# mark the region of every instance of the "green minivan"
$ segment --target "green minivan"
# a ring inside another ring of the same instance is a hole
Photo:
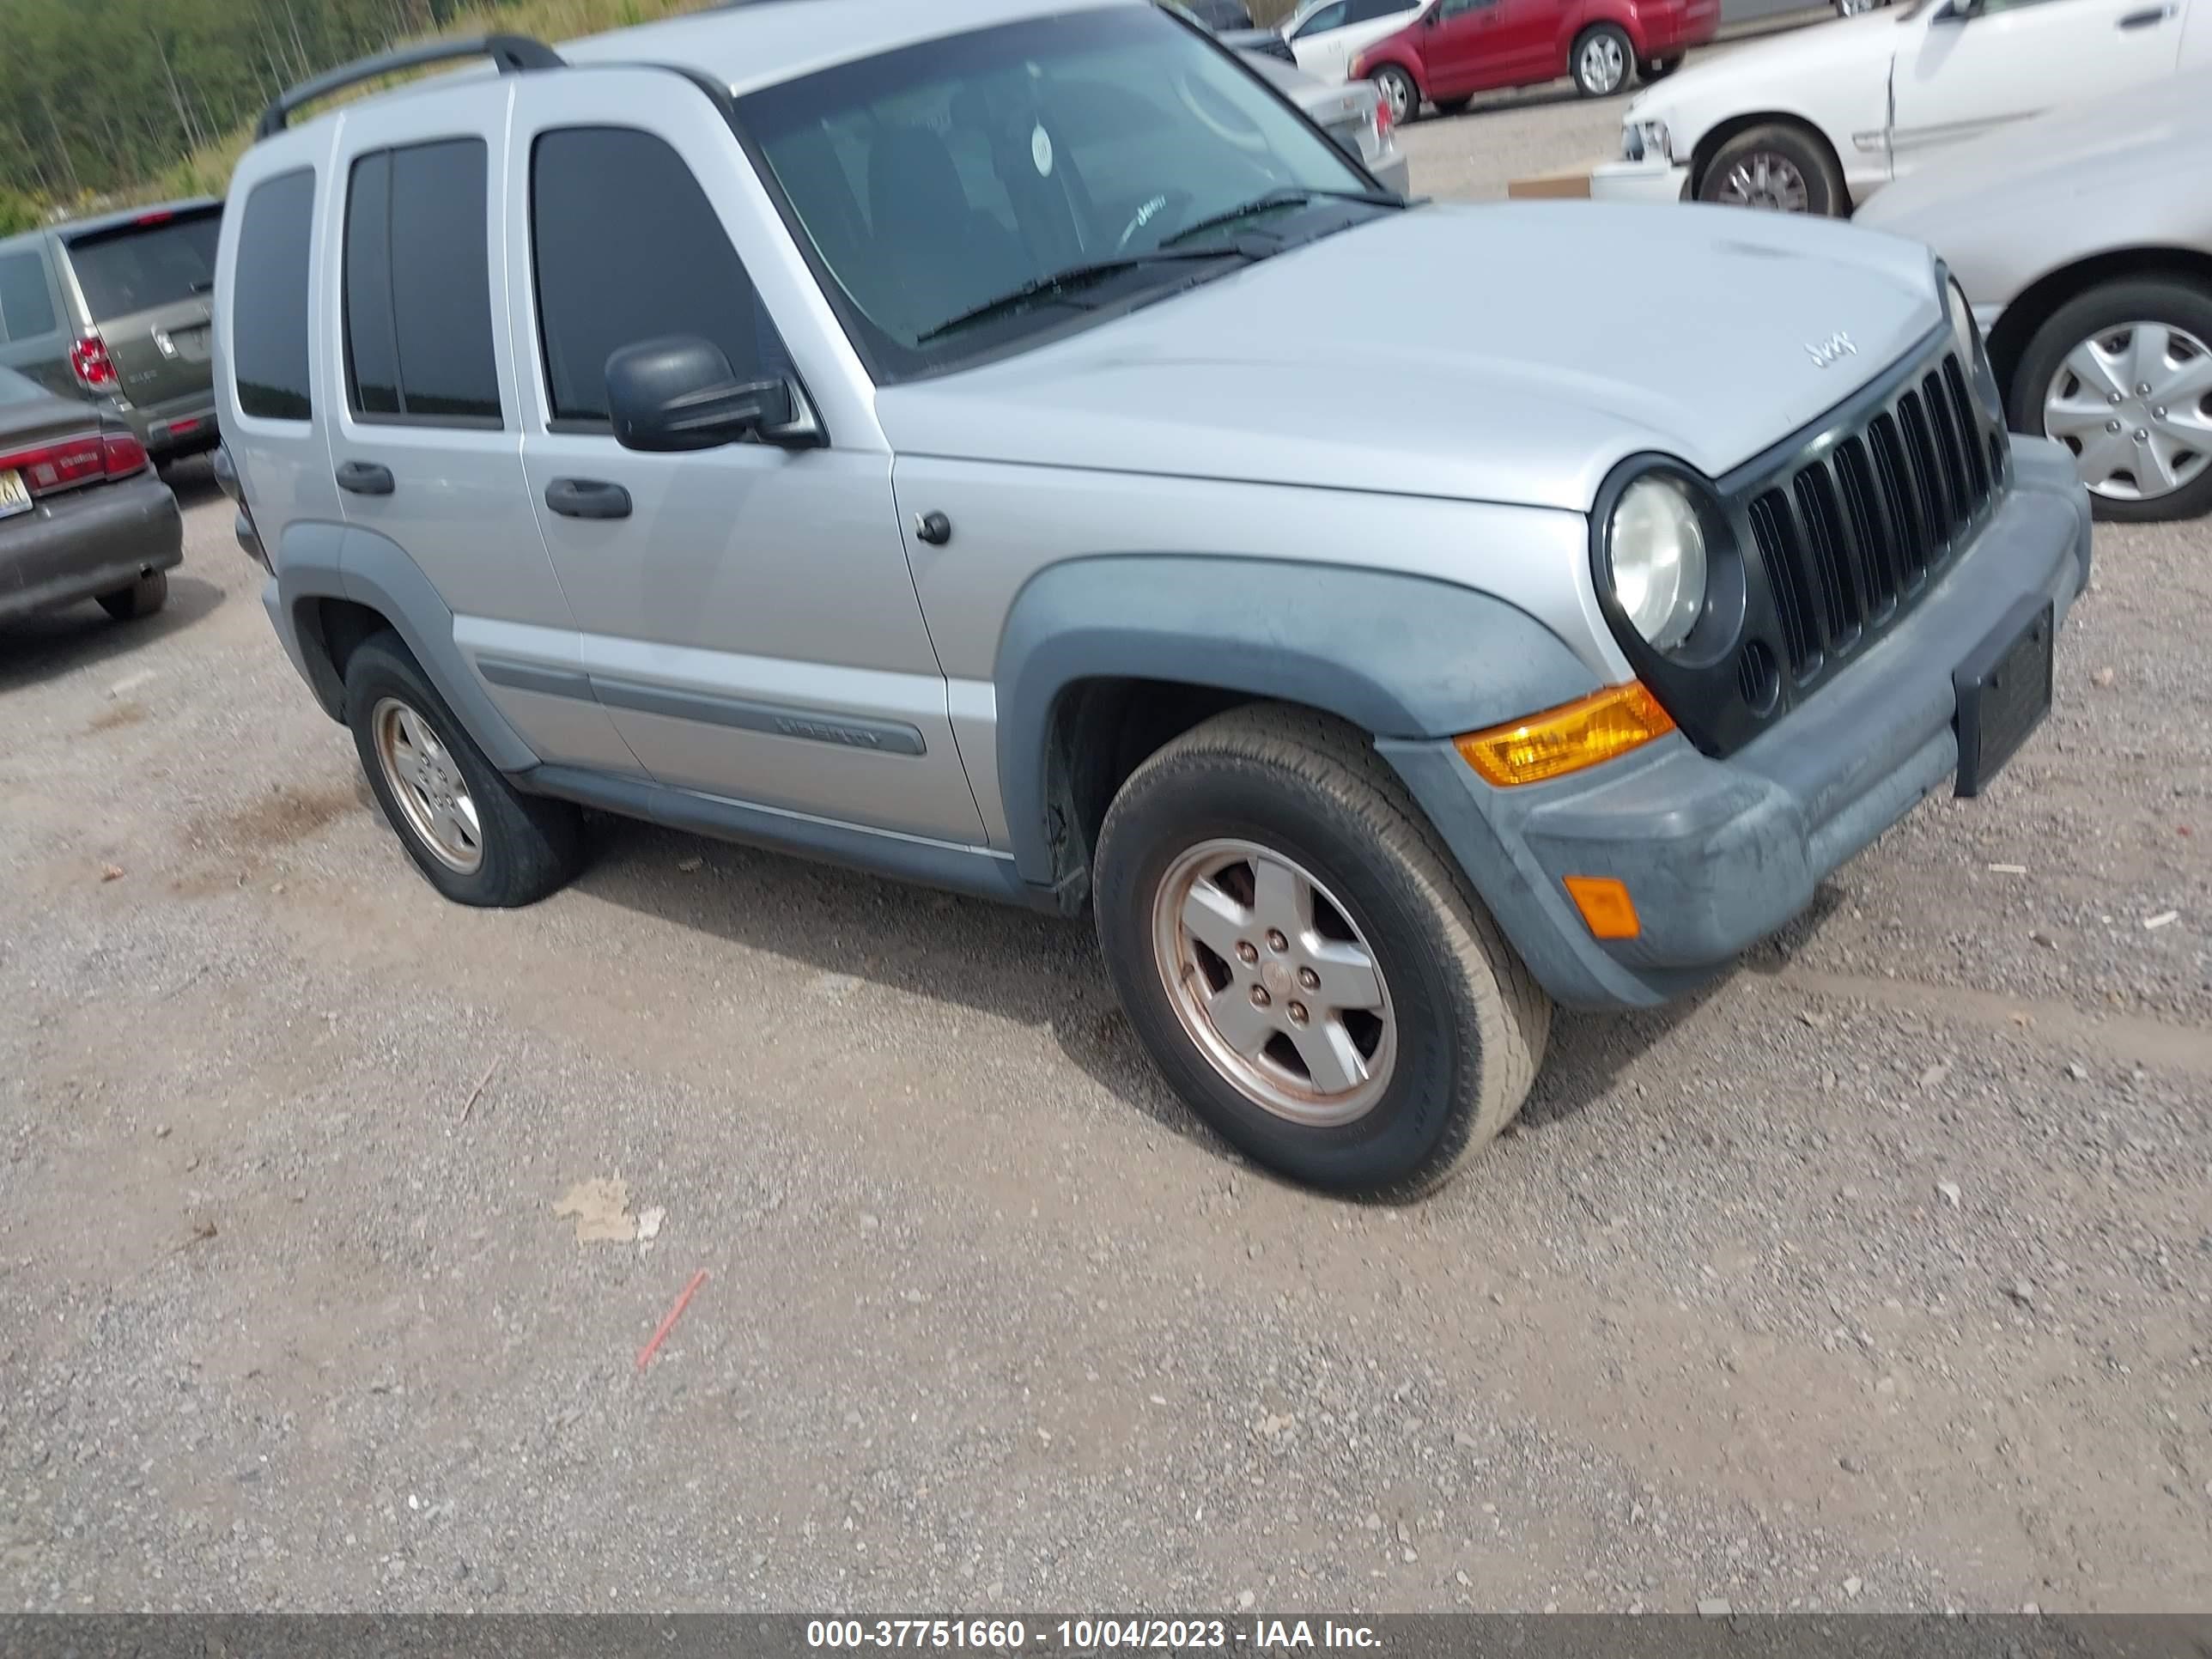
[[[157,463],[213,448],[218,441],[210,376],[211,299],[222,205],[217,200],[195,199],[57,224],[0,240],[0,368],[12,368],[54,391],[100,402],[126,423]]]

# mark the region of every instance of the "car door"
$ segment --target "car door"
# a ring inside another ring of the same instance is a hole
[[[830,819],[976,846],[986,834],[952,737],[946,684],[923,622],[891,491],[891,455],[808,388],[859,374],[831,355],[846,347],[728,125],[704,96],[666,72],[609,70],[587,76],[529,77],[518,91],[507,222],[516,275],[515,349],[528,386],[522,459],[545,542],[577,619],[576,648],[587,685],[654,780],[675,787]],[[736,379],[792,379],[818,419],[820,442],[799,447],[754,441],[685,454],[639,453],[617,443],[609,422],[605,364],[620,347],[671,335],[702,337],[722,349]]]
[[[1909,24],[1893,70],[1890,150],[1893,174],[1900,176],[1941,147],[2056,106],[2083,100],[2170,76],[2178,69],[2185,0],[1984,0],[1968,11],[1952,0]]]
[[[530,506],[520,453],[520,396],[509,341],[505,250],[500,242],[510,82],[413,92],[349,110],[341,130],[326,213],[325,311],[335,322],[338,388],[329,422],[331,462],[347,525],[388,543],[378,556],[403,557],[421,569],[452,614],[455,641],[479,674],[473,641],[511,631],[573,641],[574,623]],[[542,759],[637,772],[637,762],[596,703],[549,693],[544,684],[499,682],[484,676],[488,695]]]
[[[1508,77],[1494,46],[1504,0],[1440,0],[1431,22],[1427,24],[1421,52],[1428,74],[1427,91],[1431,99],[1444,100],[1504,84]]]
[[[1333,0],[1307,15],[1288,37],[1300,70],[1326,81],[1343,78],[1348,68],[1351,48],[1345,37],[1353,0]]]

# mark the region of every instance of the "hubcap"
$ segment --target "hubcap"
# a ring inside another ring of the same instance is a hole
[[[437,859],[460,874],[474,873],[483,861],[482,834],[477,811],[459,766],[432,726],[418,712],[396,698],[385,698],[376,704],[371,714],[373,744],[386,782],[413,834]]]
[[[1284,854],[1244,840],[1221,839],[1193,847],[1170,868],[1155,896],[1153,934],[1157,964],[1184,1029],[1218,1073],[1256,1106],[1305,1127],[1329,1127],[1353,1121],[1372,1109],[1389,1083],[1395,1059],[1395,1026],[1389,992],[1374,953],[1340,901],[1310,873]]]
[[[1584,84],[1597,93],[1605,94],[1613,91],[1620,83],[1626,73],[1626,56],[1618,40],[1609,35],[1601,35],[1588,41],[1583,51],[1581,62]]]
[[[2082,482],[2092,493],[2112,500],[2155,501],[2190,484],[2212,463],[2212,349],[2190,331],[2164,323],[2137,321],[2112,327],[2082,342],[2069,353],[2046,389],[2043,411],[2045,432],[2073,451]]]
[[[1755,151],[1739,159],[1723,177],[1716,200],[1723,204],[1775,211],[1802,213],[1809,211],[1809,191],[1801,171],[1787,158],[1771,152]]]
[[[1407,122],[1411,112],[1412,95],[1410,85],[1401,75],[1388,72],[1380,78],[1381,90],[1389,106],[1395,124],[1402,125]]]

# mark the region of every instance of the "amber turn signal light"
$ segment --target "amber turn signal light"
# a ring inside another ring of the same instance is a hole
[[[1632,681],[1516,722],[1462,736],[1454,740],[1461,755],[1486,781],[1502,788],[1528,784],[1576,772],[1624,754],[1674,730],[1674,722],[1641,682]]]
[[[1592,936],[1600,940],[1633,940],[1640,936],[1640,922],[1626,885],[1616,878],[1565,877],[1564,884]]]

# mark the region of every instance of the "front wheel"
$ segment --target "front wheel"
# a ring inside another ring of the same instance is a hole
[[[346,663],[344,712],[374,794],[410,856],[432,885],[453,902],[477,907],[517,908],[534,902],[565,884],[581,864],[581,816],[574,806],[524,794],[513,787],[477,745],[395,634],[385,632],[362,643]]]
[[[1551,1006],[1384,763],[1359,733],[1310,711],[1257,705],[1216,717],[1158,751],[1133,774],[1112,803],[1099,840],[1095,892],[1101,947],[1134,1029],[1175,1090],[1216,1131],[1256,1160],[1297,1181],[1336,1192],[1406,1200],[1431,1189],[1513,1119],[1537,1073],[1548,1034]]]
[[[1376,71],[1371,78],[1384,105],[1389,110],[1394,126],[1406,126],[1418,118],[1421,101],[1419,91],[1409,73],[1398,65],[1385,65]]]
[[[1751,128],[1732,138],[1717,151],[1698,180],[1697,196],[1701,202],[1766,210],[1838,217],[1847,216],[1850,204],[1838,167],[1822,143],[1796,126],[1771,122]]]
[[[1615,24],[1601,24],[1588,30],[1577,40],[1571,56],[1571,71],[1578,89],[1584,97],[1606,97],[1618,92],[1626,82],[1633,57],[1632,46],[1626,33]]]
[[[2144,521],[2192,518],[2212,510],[2212,288],[2170,276],[2116,280],[2092,289],[2058,308],[2032,336],[2012,376],[2009,414],[2013,429],[2057,438],[2071,451],[2097,516],[2114,520]]]

